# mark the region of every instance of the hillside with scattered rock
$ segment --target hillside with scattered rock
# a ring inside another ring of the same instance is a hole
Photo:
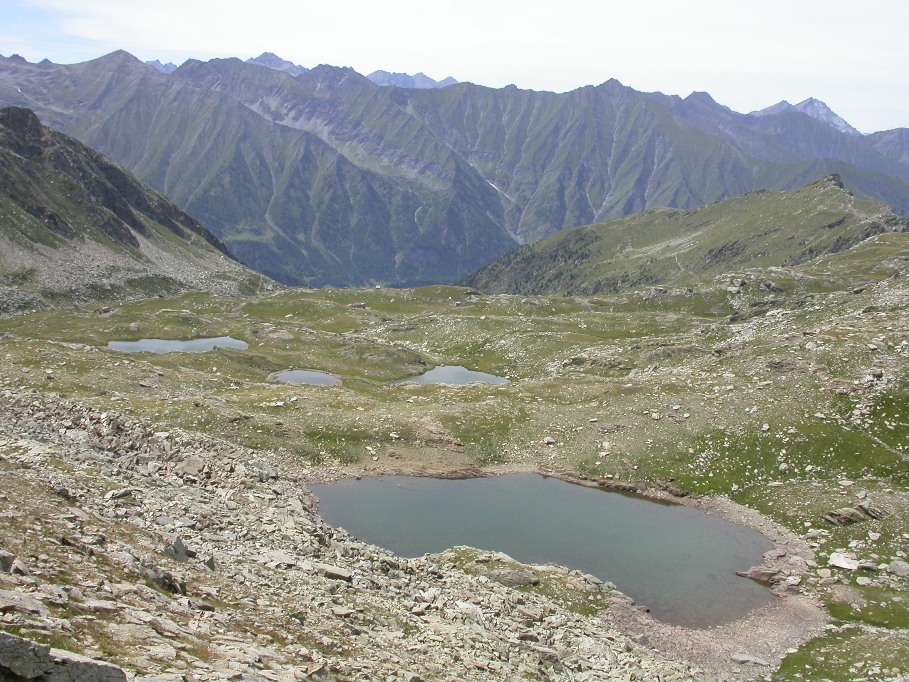
[[[403,290],[284,290],[233,299],[198,292],[106,306],[52,309],[0,321],[0,496],[0,599],[0,666],[19,666],[4,651],[36,661],[101,661],[97,674],[152,680],[456,679],[637,680],[854,679],[898,679],[909,666],[906,601],[909,527],[907,384],[909,287],[906,233],[886,231],[793,268],[745,268],[702,279],[693,287],[657,292],[648,287],[589,297],[488,295],[458,286]],[[758,580],[779,597],[770,606],[708,630],[661,623],[603,577],[552,565],[522,565],[498,552],[457,547],[411,560],[395,556],[325,524],[307,485],[351,477],[402,474],[453,477],[496,475],[534,471],[581,485],[690,506],[758,530],[772,543],[759,565],[741,568],[741,580]],[[226,336],[247,341],[247,350],[217,348],[208,353],[126,354],[108,348],[109,341]],[[508,384],[430,385],[399,383],[433,366],[457,364],[510,379]],[[273,374],[289,367],[324,371],[341,379],[334,387],[276,383]]]
[[[73,139],[44,127],[31,110],[14,107],[0,109],[0,310],[0,314],[60,303],[71,304],[123,297],[171,294],[190,289],[236,295],[270,285],[268,280],[240,265],[217,239],[198,222],[99,153]]]

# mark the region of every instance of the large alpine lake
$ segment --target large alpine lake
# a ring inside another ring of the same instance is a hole
[[[662,504],[641,498],[584,487],[531,473],[460,480],[391,476],[310,486],[320,503],[319,510],[326,522],[368,543],[383,547],[401,556],[415,557],[461,545],[506,553],[521,562],[531,564],[554,563],[591,574],[611,582],[662,621],[689,627],[707,627],[734,620],[776,599],[767,588],[734,573],[760,563],[770,544],[762,534],[686,506]]]

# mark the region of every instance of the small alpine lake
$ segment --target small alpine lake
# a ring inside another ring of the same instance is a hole
[[[312,370],[289,369],[268,375],[269,380],[299,385],[322,386],[339,386],[343,382],[337,377],[328,373]]]
[[[777,598],[766,588],[735,573],[761,563],[763,553],[771,548],[769,541],[758,532],[687,506],[657,502],[643,498],[590,488],[535,474],[513,474],[458,480],[400,476],[343,480],[335,483],[309,486],[319,500],[319,512],[328,524],[343,528],[356,538],[408,558],[463,545],[505,553],[524,564],[556,564],[583,571],[610,582],[662,621],[687,627],[703,628],[736,620]]]
[[[108,343],[108,348],[120,352],[133,353],[148,352],[158,354],[181,352],[192,353],[200,353],[209,352],[217,348],[225,348],[237,350],[248,350],[248,343],[229,337],[213,337],[181,340],[145,339],[137,341],[112,341]]]
[[[469,370],[462,366],[452,366],[442,365],[419,375],[399,380],[393,383],[402,384],[430,384],[463,385],[472,383],[503,384],[510,383],[508,379],[487,373]]]

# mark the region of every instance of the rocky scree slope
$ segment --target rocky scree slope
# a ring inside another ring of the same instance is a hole
[[[140,680],[223,679],[264,680],[425,680],[458,679],[689,680],[710,678],[709,672],[666,660],[606,625],[589,612],[627,601],[597,579],[554,567],[520,567],[505,556],[463,549],[417,559],[403,559],[357,541],[323,524],[304,485],[306,469],[293,460],[186,433],[155,431],[151,424],[20,389],[0,390],[0,491],[5,509],[0,518],[0,623],[0,670],[9,680],[45,678],[9,675],[22,667],[22,651],[34,658],[33,640],[117,664]],[[84,659],[57,651],[56,665],[84,671],[84,680],[125,680],[123,671],[106,666],[85,672]],[[518,591],[514,586],[546,582],[548,592]],[[567,607],[560,594],[587,605],[582,613]]]
[[[74,65],[30,64],[19,58],[0,59],[0,102],[32,107],[51,124],[104,151],[199,218],[246,264],[285,283],[315,285],[418,284],[456,281],[523,242],[532,242],[562,230],[658,207],[689,208],[762,188],[784,191],[838,172],[857,194],[883,200],[902,213],[909,211],[909,167],[900,130],[857,137],[793,108],[758,116],[737,114],[700,92],[685,98],[637,92],[613,80],[562,94],[456,84],[438,90],[380,87],[355,71],[323,65],[298,75],[234,59],[187,62],[168,76],[121,51],[92,61]]]
[[[38,307],[57,301],[82,302],[117,296],[149,295],[195,289],[234,295],[255,290],[267,281],[236,262],[221,243],[198,222],[99,153],[73,139],[44,127],[31,110],[9,106],[0,112],[0,314]]]

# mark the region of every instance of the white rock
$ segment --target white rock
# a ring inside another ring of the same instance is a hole
[[[840,568],[848,570],[857,570],[859,567],[859,562],[841,553],[832,552],[828,560],[828,566]]]

